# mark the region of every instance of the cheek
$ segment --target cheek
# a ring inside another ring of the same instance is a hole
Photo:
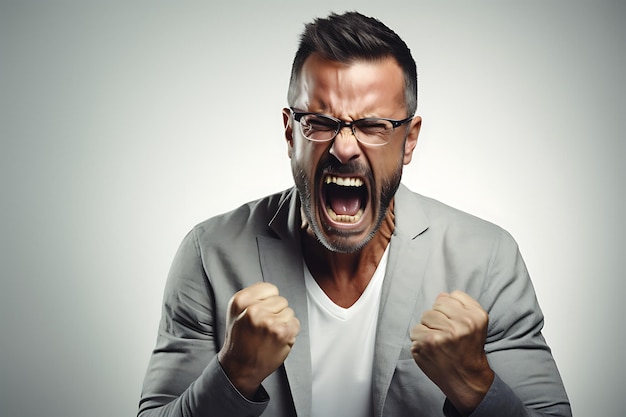
[[[378,188],[382,186],[397,175],[398,171],[401,171],[405,158],[403,147],[399,149],[394,147],[393,149],[389,149],[384,152],[377,155],[373,155],[370,159],[373,173]]]
[[[293,164],[308,172],[312,171],[319,160],[323,151],[320,147],[312,146],[308,141],[304,142],[295,140],[289,150],[290,156]]]

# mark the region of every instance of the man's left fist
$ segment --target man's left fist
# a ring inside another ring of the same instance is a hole
[[[484,349],[487,333],[488,315],[478,302],[464,292],[455,291],[449,294],[443,293],[438,296],[432,308],[423,314],[421,322],[412,329],[410,335],[412,342],[411,350],[414,360],[422,370],[443,392],[460,413],[469,414],[478,406],[488,391],[494,378],[494,374],[489,365]]]

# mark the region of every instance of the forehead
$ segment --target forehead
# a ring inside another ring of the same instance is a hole
[[[304,63],[300,77],[299,93],[296,98],[295,106],[312,111],[327,111],[339,116],[362,114],[385,116],[393,116],[399,111],[405,110],[405,85],[403,71],[394,58],[390,57],[374,60],[356,60],[349,63],[342,63],[325,59],[314,53]]]

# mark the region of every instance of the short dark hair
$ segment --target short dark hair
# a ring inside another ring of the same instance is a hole
[[[343,63],[350,63],[357,60],[366,60],[371,61],[391,57],[395,59],[403,71],[405,80],[405,99],[408,115],[413,116],[417,108],[417,75],[416,64],[406,43],[392,30],[375,18],[365,16],[357,12],[348,12],[341,15],[333,13],[326,18],[319,18],[306,25],[300,39],[300,43],[293,62],[288,94],[288,102],[290,106],[294,106],[301,72],[306,59],[313,54],[318,54],[325,59]]]

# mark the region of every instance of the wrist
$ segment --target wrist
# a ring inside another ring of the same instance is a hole
[[[489,391],[496,375],[490,367],[479,373],[475,374],[470,378],[466,379],[464,385],[461,389],[455,390],[453,395],[448,396],[448,399],[462,416],[468,416],[478,407]]]
[[[247,371],[245,367],[235,360],[231,360],[224,354],[220,352],[217,359],[226,376],[236,390],[247,399],[251,401],[253,400],[262,382],[253,376],[251,372]]]

